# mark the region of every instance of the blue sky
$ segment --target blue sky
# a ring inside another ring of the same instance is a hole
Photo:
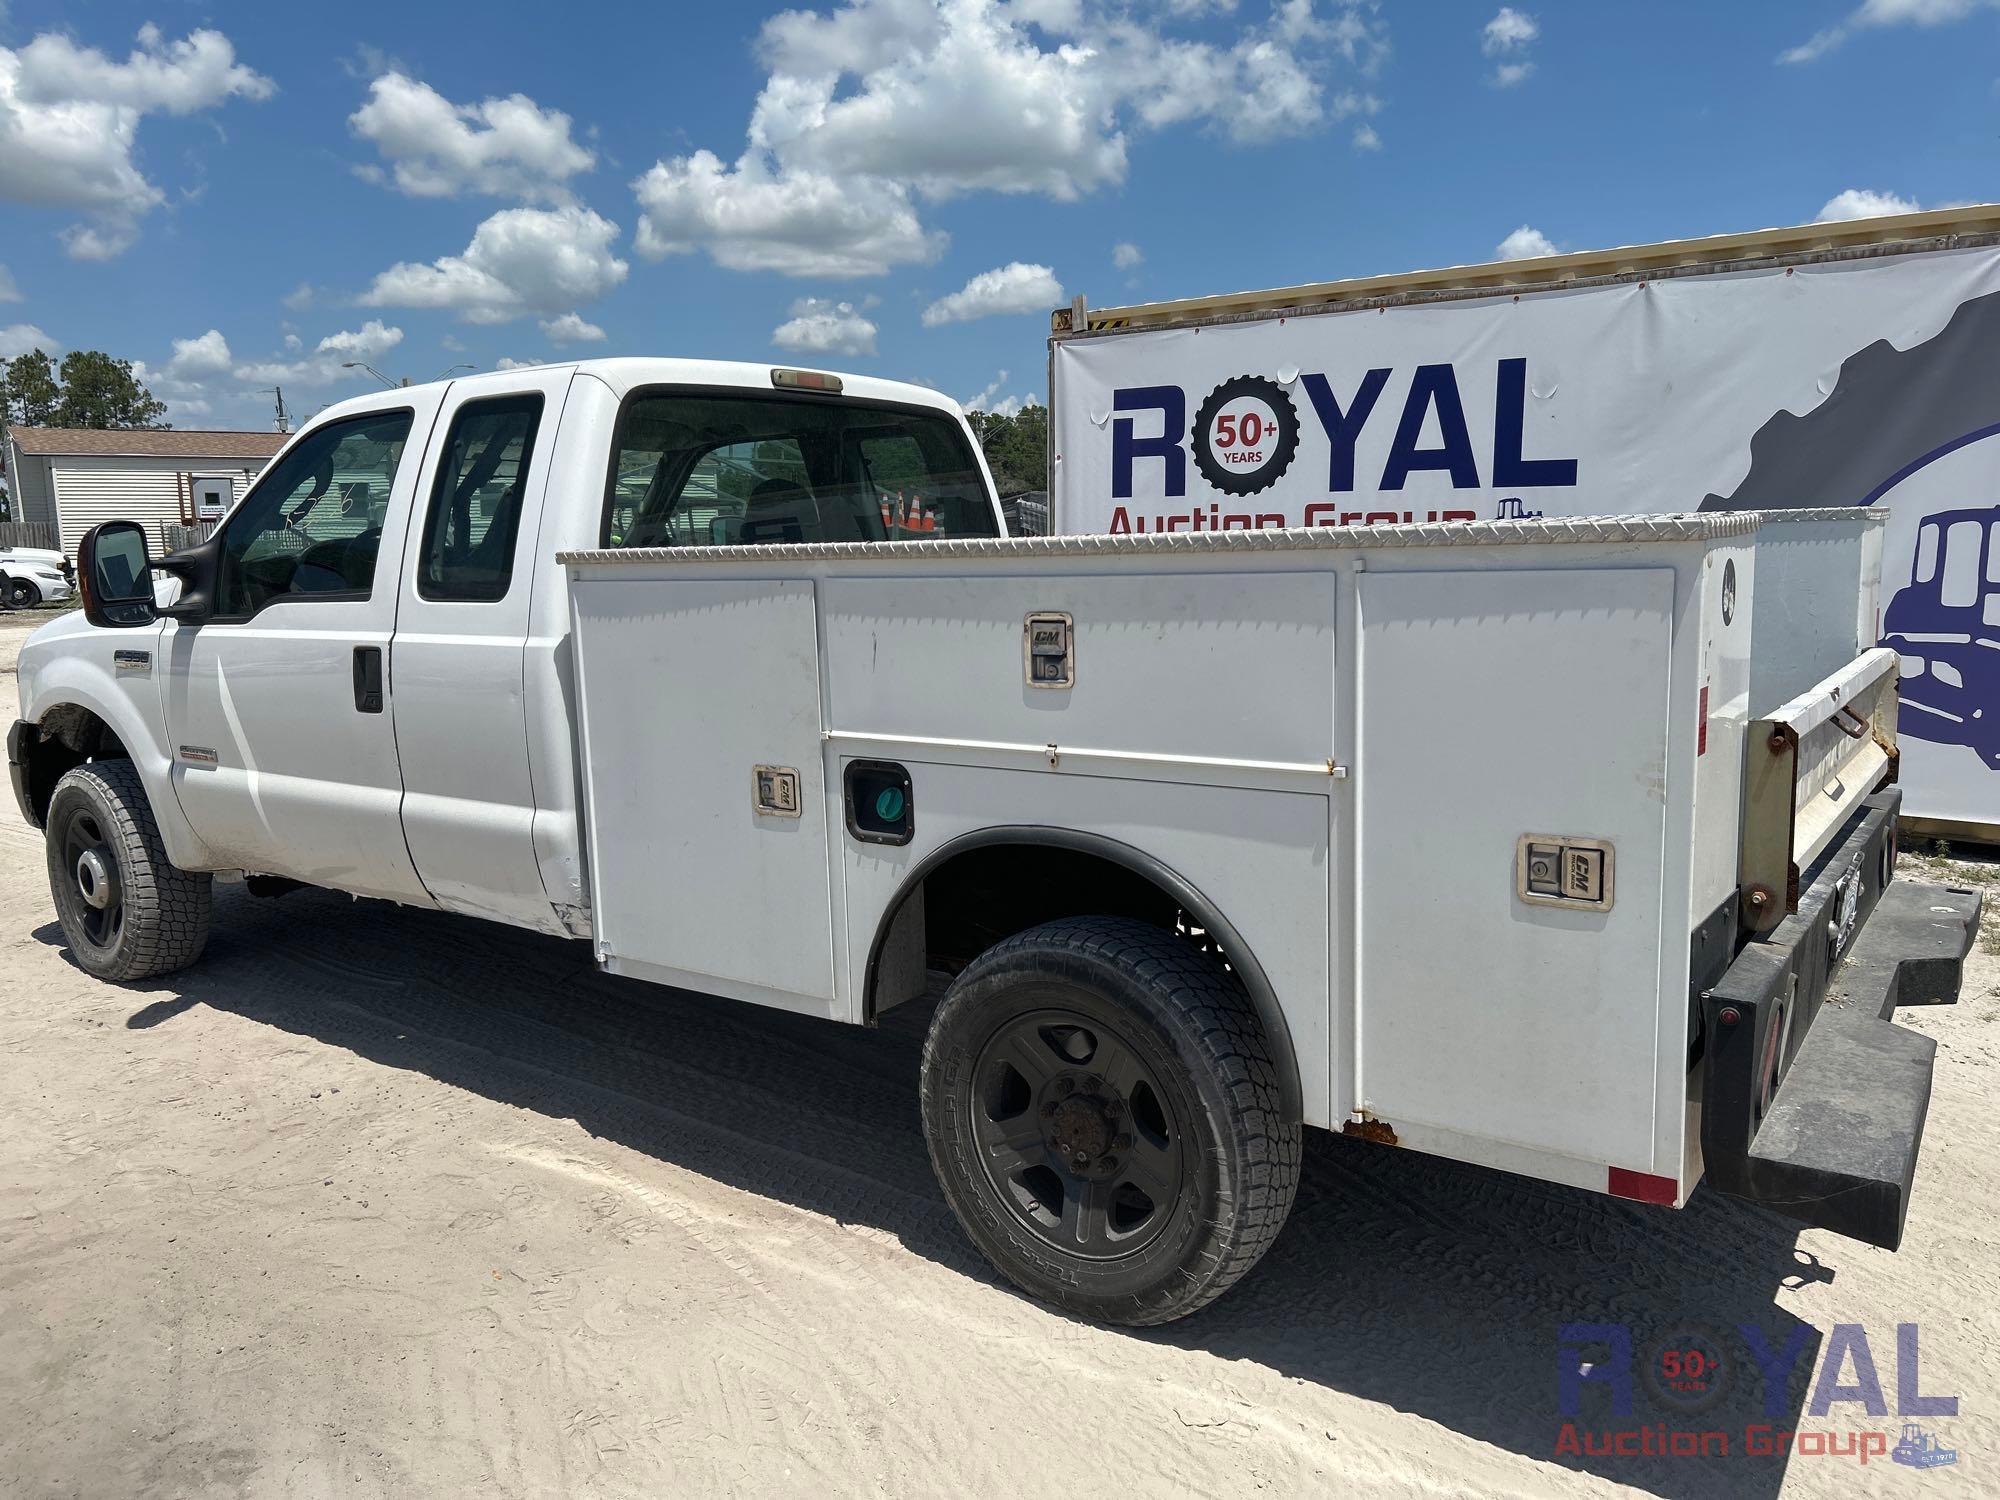
[[[1001,408],[1044,390],[1046,309],[1078,291],[1100,305],[1492,259],[1507,249],[1577,249],[2000,197],[2000,0],[1540,5],[1254,0],[853,0],[792,9],[747,4],[222,6],[0,0],[0,349],[98,347],[139,362],[180,426],[268,426],[274,383],[298,414],[371,385],[345,358],[422,381],[450,367],[628,352],[777,360],[912,378]]]

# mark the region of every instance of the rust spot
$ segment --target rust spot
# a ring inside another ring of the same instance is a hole
[[[1398,1144],[1397,1136],[1388,1122],[1370,1118],[1350,1119],[1342,1124],[1341,1133],[1347,1136],[1363,1139],[1382,1144],[1394,1145]]]

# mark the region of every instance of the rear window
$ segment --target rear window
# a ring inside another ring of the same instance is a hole
[[[614,450],[603,542],[612,548],[902,540],[997,536],[999,530],[972,450],[960,425],[938,412],[844,401],[677,392],[640,395],[627,403]]]

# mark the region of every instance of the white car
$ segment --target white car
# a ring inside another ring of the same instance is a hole
[[[75,589],[64,553],[55,550],[31,548],[0,549],[0,603],[9,608],[24,609],[69,600]]]

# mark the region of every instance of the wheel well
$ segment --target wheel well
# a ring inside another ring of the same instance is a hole
[[[911,872],[880,920],[867,965],[864,1004],[868,1019],[927,992],[933,971],[954,975],[994,944],[1030,927],[1072,916],[1120,916],[1144,921],[1219,953],[1244,986],[1263,1023],[1282,1084],[1287,1120],[1297,1122],[1302,1116],[1298,1066],[1285,1016],[1268,979],[1236,929],[1192,886],[1147,854],[1111,839],[1048,828],[1001,828],[963,836],[934,851]]]
[[[38,823],[44,820],[57,781],[72,768],[90,761],[131,758],[121,740],[105,721],[86,708],[70,703],[49,709],[23,744],[27,794]]]

